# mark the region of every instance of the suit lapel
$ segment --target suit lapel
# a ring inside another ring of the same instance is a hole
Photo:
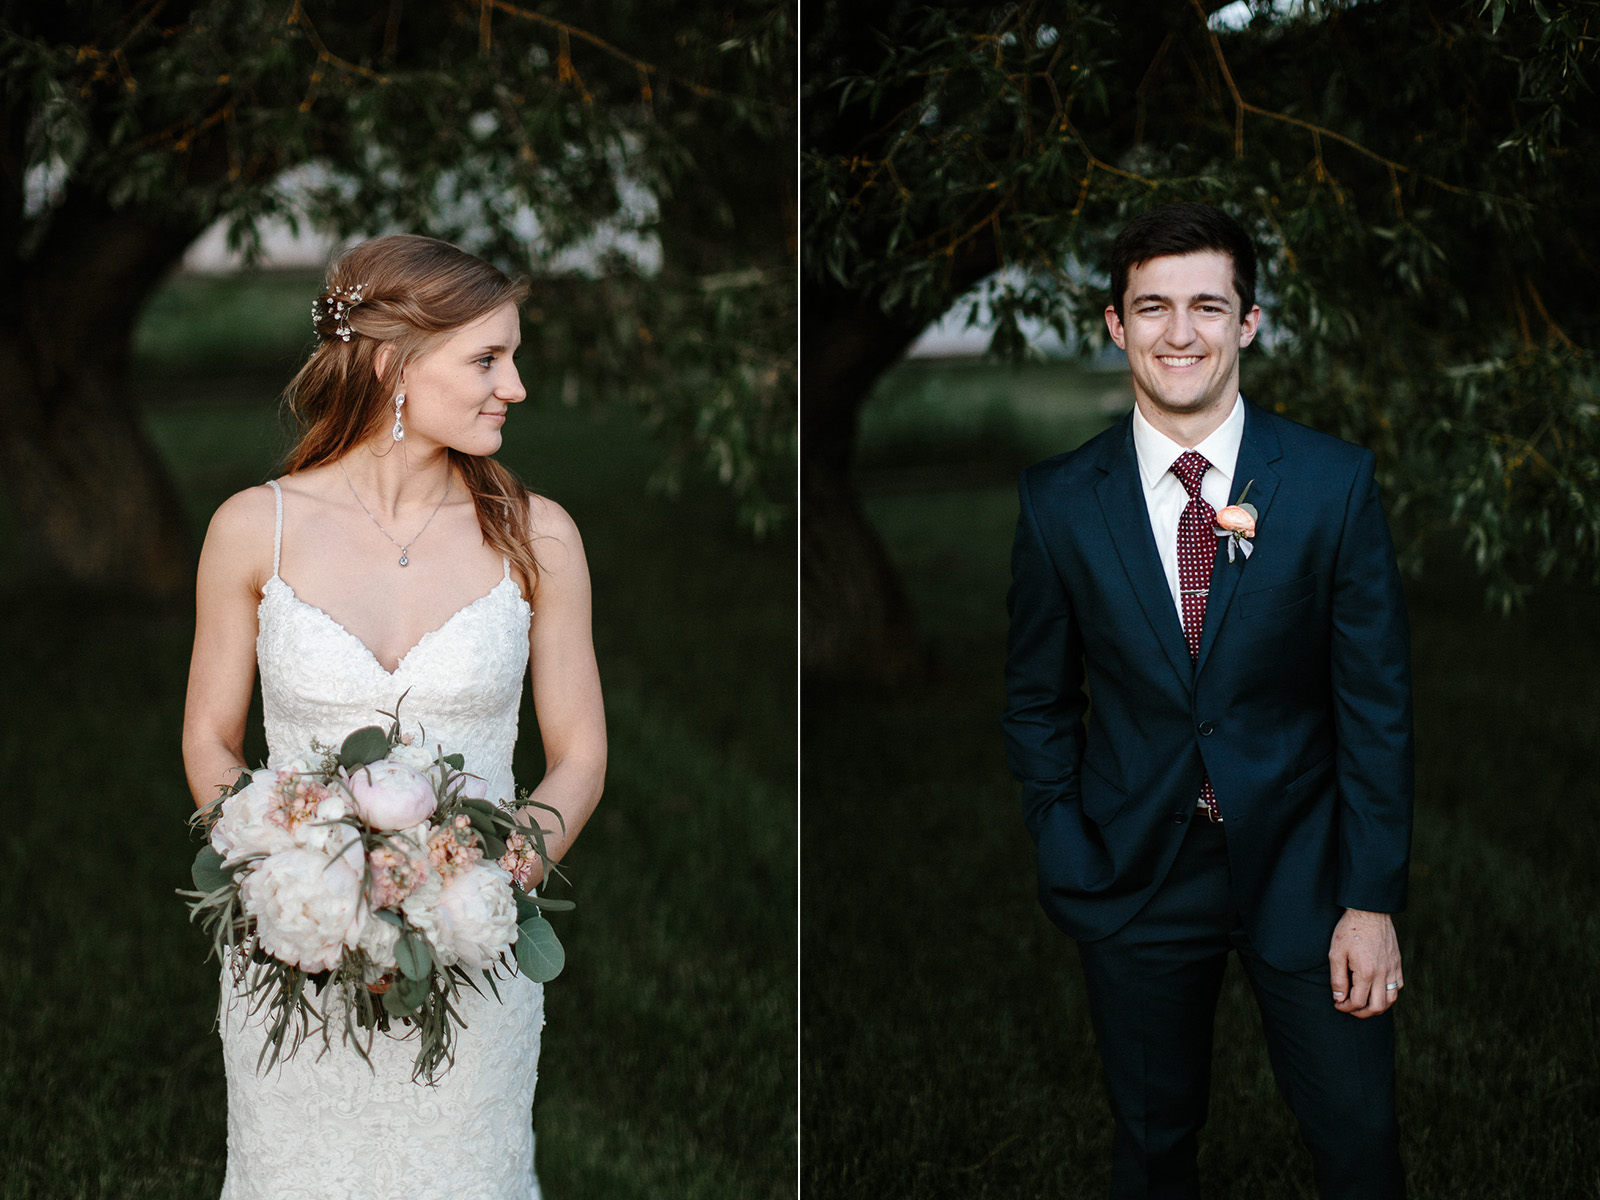
[[[1097,466],[1104,474],[1095,488],[1113,545],[1145,617],[1161,647],[1185,688],[1192,687],[1193,669],[1179,619],[1152,532],[1133,442],[1131,417],[1125,420],[1121,437],[1108,439],[1106,450]]]
[[[1279,476],[1270,464],[1282,457],[1279,443],[1262,414],[1250,404],[1245,405],[1246,420],[1230,492],[1230,503],[1238,503],[1241,491],[1249,484],[1248,502],[1256,507],[1258,537],[1266,532],[1269,509],[1279,482]],[[1195,668],[1196,675],[1203,669],[1241,579],[1248,569],[1249,560],[1239,553],[1233,563],[1228,561],[1225,539],[1217,538],[1217,557],[1213,567],[1201,645]]]

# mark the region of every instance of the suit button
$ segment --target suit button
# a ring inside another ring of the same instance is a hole
[[[1180,825],[1184,823],[1188,814],[1183,811],[1172,813],[1172,822],[1176,825]]]
[[[1202,736],[1211,736],[1215,730],[1215,724],[1208,720],[1200,723],[1197,729]]]

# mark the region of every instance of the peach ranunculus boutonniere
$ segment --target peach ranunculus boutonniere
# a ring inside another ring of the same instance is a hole
[[[1227,539],[1228,556],[1230,563],[1235,561],[1236,550],[1241,550],[1247,560],[1254,548],[1251,541],[1255,536],[1258,512],[1255,506],[1245,502],[1253,479],[1245,485],[1237,502],[1222,509],[1216,516],[1216,536]]]

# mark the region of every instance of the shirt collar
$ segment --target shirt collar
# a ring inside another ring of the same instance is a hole
[[[1137,461],[1146,491],[1155,488],[1170,471],[1170,467],[1186,449],[1156,429],[1135,405],[1133,413],[1133,435]],[[1230,485],[1235,471],[1245,422],[1242,394],[1237,396],[1231,412],[1217,428],[1193,449],[1207,459],[1212,469],[1224,476]]]

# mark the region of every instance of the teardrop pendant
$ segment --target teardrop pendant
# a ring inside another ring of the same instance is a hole
[[[403,425],[398,416],[392,429],[392,437],[395,442],[403,441],[405,435]]]
[[[408,565],[408,558],[404,552],[403,552],[399,560],[399,566],[404,567]]]

